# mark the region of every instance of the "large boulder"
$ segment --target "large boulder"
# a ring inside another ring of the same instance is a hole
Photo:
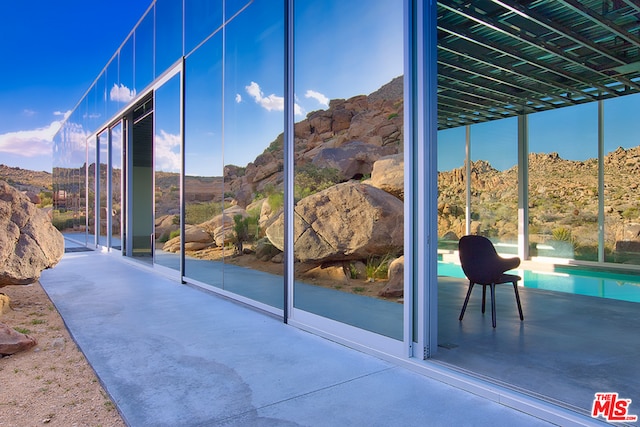
[[[339,170],[343,179],[347,180],[354,178],[358,179],[364,176],[371,174],[374,162],[386,154],[384,148],[374,145],[358,141],[354,141],[338,147],[322,148],[312,160],[313,165],[323,168],[331,168]]]
[[[0,287],[8,285],[21,285],[33,283],[39,279],[42,270],[55,266],[64,255],[64,239],[61,233],[53,226],[49,217],[32,203],[29,198],[3,181],[0,181]]]
[[[348,182],[333,186],[303,199],[296,205],[294,219],[294,245],[295,257],[301,261],[310,261],[321,262],[354,259],[364,259],[372,255],[384,255],[402,250],[403,244],[403,202],[383,190],[357,182]],[[266,231],[267,238],[280,250],[284,250],[283,227],[283,216],[281,215]]]
[[[10,355],[33,347],[38,343],[35,339],[27,335],[18,332],[4,324],[0,323],[0,355]]]
[[[371,174],[371,178],[364,182],[383,190],[397,197],[402,200],[404,199],[404,154],[400,153],[393,155],[384,157],[378,160],[373,164],[373,168]]]
[[[191,251],[200,250],[213,245],[214,241],[212,237],[209,233],[198,226],[192,225],[185,225],[185,249]],[[165,243],[162,249],[165,251],[176,253],[180,251],[181,236],[177,236]]]

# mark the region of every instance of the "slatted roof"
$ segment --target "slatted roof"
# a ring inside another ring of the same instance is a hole
[[[501,0],[439,0],[438,8],[438,126],[443,129],[493,120],[621,96],[640,92],[640,0],[525,0],[521,1]]]

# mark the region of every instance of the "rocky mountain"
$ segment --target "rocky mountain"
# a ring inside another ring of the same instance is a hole
[[[588,252],[590,247],[592,252],[583,256],[592,258],[598,241],[598,163],[596,159],[577,161],[563,159],[556,153],[530,153],[529,158],[529,203],[530,229],[532,241],[537,242],[562,238]],[[640,241],[640,199],[638,190],[640,183],[640,146],[626,149],[619,148],[604,157],[605,242],[610,250],[614,250],[624,242]],[[517,238],[517,167],[499,172],[484,160],[471,163],[472,213],[471,233],[478,232],[507,240]],[[465,194],[464,167],[439,173],[439,235],[454,241],[465,232],[464,214]]]
[[[50,172],[42,171],[35,171],[24,169],[17,167],[10,167],[0,163],[0,179],[5,181],[14,187],[22,191],[30,191],[37,194],[43,191],[51,191],[52,187],[52,176]]]

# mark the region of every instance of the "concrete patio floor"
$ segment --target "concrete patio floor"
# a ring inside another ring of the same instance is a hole
[[[68,253],[54,269],[43,272],[41,282],[62,316],[67,326],[129,426],[305,425],[312,426],[361,425],[402,426],[424,425],[517,426],[549,425],[545,421],[488,398],[473,394],[390,362],[381,360],[284,324],[281,320],[226,299],[170,280],[147,269],[98,252]],[[472,302],[462,325],[456,320],[454,329],[441,325],[441,342],[448,346],[438,351],[438,363],[457,365],[457,369],[485,369],[483,357],[491,359],[516,378],[524,376],[518,370],[525,350],[535,350],[538,346],[529,339],[529,330],[545,328],[532,313],[533,305],[528,296],[523,298],[526,326],[510,326],[510,312],[515,310],[514,296],[498,294],[498,329],[490,328],[490,316],[479,322]],[[560,425],[600,425],[599,421],[572,413],[563,418],[547,417]],[[558,358],[558,343],[549,342],[545,360],[526,359],[524,365],[552,366]],[[566,382],[567,376],[555,376],[537,379],[553,389]],[[594,334],[569,312],[564,316],[587,336]],[[455,299],[463,287],[454,284],[446,289],[452,293],[451,309],[460,310]],[[620,389],[621,396],[632,398],[632,389]],[[517,344],[506,345],[509,336],[517,340]],[[479,338],[474,342],[471,336],[480,330]],[[447,307],[442,306],[439,315],[446,315]],[[468,346],[485,351],[484,355]],[[564,335],[553,339],[564,341]],[[559,407],[558,414],[567,414]]]

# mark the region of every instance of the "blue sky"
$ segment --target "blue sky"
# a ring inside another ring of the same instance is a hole
[[[150,0],[34,0],[3,2],[0,17],[0,53],[3,65],[0,69],[0,163],[29,169],[51,171],[52,146],[51,139],[64,115],[73,108],[150,4]]]
[[[51,139],[64,118],[74,107],[150,5],[152,0],[63,0],[59,2],[35,0],[7,2],[0,17],[0,51],[4,66],[0,68],[0,163],[35,170],[51,170]],[[327,108],[328,100],[370,93],[402,73],[402,9],[400,0],[368,0],[366,9],[352,1],[298,0],[296,11],[296,120],[302,119],[310,111]],[[239,40],[237,49],[226,58],[240,61],[239,66],[226,69],[225,163],[243,166],[260,154],[282,130],[283,84],[281,54],[278,39],[282,33],[282,21],[268,17],[283,13],[268,1],[260,0],[242,14],[256,22],[252,32],[228,32]],[[535,152],[558,151],[563,159],[582,160],[595,156],[596,103],[583,106],[530,116],[530,149]],[[515,165],[515,118],[472,127],[472,159],[485,158],[500,170]],[[605,129],[608,151],[620,146],[627,147],[640,145],[639,134],[627,125],[634,122],[638,96],[608,102]],[[446,170],[461,166],[464,152],[464,127],[439,134],[439,170]],[[188,159],[195,175],[218,175],[221,167],[211,168],[211,157],[192,154],[192,160]],[[165,131],[167,161],[177,158],[175,129],[158,129],[158,135]],[[222,131],[210,117],[203,119],[202,145]],[[621,134],[620,129],[631,129],[632,133]],[[231,125],[226,121],[234,117],[238,120]]]

